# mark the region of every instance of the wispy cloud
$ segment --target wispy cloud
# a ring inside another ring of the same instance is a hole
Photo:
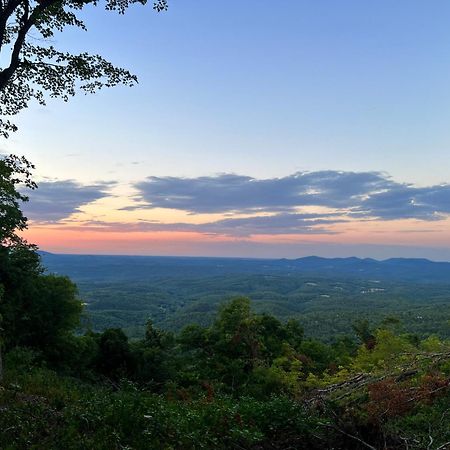
[[[241,218],[229,218],[203,224],[194,225],[194,230],[208,233],[229,234],[236,236],[247,236],[257,234],[275,235],[278,234],[335,234],[328,227],[332,224],[345,222],[345,219],[318,217],[314,214],[297,214],[281,213],[269,216],[257,216]]]
[[[347,221],[336,218],[318,218],[313,214],[278,214],[270,216],[259,216],[239,218],[229,218],[197,224],[181,222],[169,223],[141,220],[131,223],[124,222],[88,221],[83,223],[83,230],[90,231],[100,230],[111,232],[156,232],[163,231],[190,232],[241,237],[246,237],[257,234],[267,235],[288,234],[335,234],[336,232],[329,229],[330,225]]]

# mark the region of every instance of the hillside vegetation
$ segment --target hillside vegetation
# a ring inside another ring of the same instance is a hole
[[[406,330],[404,324],[394,317],[386,317],[375,326],[364,320],[350,322],[354,337],[330,336],[328,344],[310,337],[297,319],[282,321],[270,314],[254,312],[249,298],[237,297],[222,305],[209,326],[191,324],[175,333],[157,328],[148,320],[143,338],[130,340],[120,328],[110,328],[103,331],[74,334],[82,308],[74,285],[68,278],[44,274],[34,249],[19,246],[2,253],[1,275],[3,290],[1,309],[4,329],[5,371],[0,397],[0,447],[7,449],[160,449],[287,449],[447,449],[450,445],[450,342],[433,335],[423,338]]]

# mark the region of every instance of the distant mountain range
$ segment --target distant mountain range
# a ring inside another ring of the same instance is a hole
[[[394,258],[381,261],[369,258],[363,259],[354,257],[344,258],[324,258],[313,256],[295,259],[257,259],[235,258],[187,257],[118,256],[86,255],[72,255],[54,254],[40,251],[44,265],[49,272],[68,275],[75,281],[100,281],[143,280],[172,277],[181,278],[201,278],[210,276],[250,274],[285,275],[306,275],[337,278],[356,278],[369,280],[402,281],[417,283],[441,283],[450,284],[450,262],[435,262],[425,259]]]

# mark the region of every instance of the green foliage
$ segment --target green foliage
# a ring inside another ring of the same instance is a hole
[[[0,156],[0,245],[5,246],[15,244],[24,244],[17,234],[17,231],[21,231],[25,229],[28,221],[21,211],[21,203],[27,201],[29,198],[18,189],[20,185],[24,186],[30,189],[35,189],[36,185],[31,178],[31,170],[35,167],[23,157],[11,156]]]
[[[266,314],[259,315],[254,313],[247,298],[239,297],[222,306],[216,320],[211,327],[188,326],[180,334],[178,340],[181,352],[179,356],[186,366],[200,377],[191,376],[183,377],[179,380],[184,386],[201,381],[212,383],[224,391],[238,395],[247,392],[255,396],[264,396],[271,392],[296,391],[299,373],[296,369],[301,366],[298,352],[304,332],[296,321],[283,324],[277,319]]]
[[[132,351],[134,362],[134,379],[141,383],[145,383],[146,385],[154,390],[159,390],[170,377],[174,346],[174,336],[170,333],[159,330],[154,327],[150,319],[147,323],[145,337],[140,341],[132,343]]]
[[[414,347],[410,344],[409,340],[404,336],[395,335],[392,331],[384,329],[378,329],[375,333],[376,344],[373,348],[369,349],[365,346],[359,348],[357,355],[353,362],[354,370],[361,370],[367,372],[373,372],[378,369],[387,370],[401,363],[405,354],[413,354],[415,351]]]
[[[121,378],[127,376],[131,368],[132,361],[130,348],[127,336],[123,332],[121,329],[108,329],[101,334],[98,339],[98,354],[95,364],[98,371],[102,374],[116,380]]]
[[[376,343],[375,337],[370,329],[370,325],[368,319],[363,319],[365,320],[360,320],[355,322],[352,326],[355,333],[360,340],[365,345],[368,350],[374,347]]]
[[[392,435],[402,436],[411,449],[422,449],[431,448],[443,450],[449,449],[450,435],[450,421],[449,412],[450,396],[447,395],[430,404],[423,403],[419,405],[409,414],[405,416],[396,418],[389,422],[386,427]]]
[[[5,331],[4,342],[7,348],[18,346],[26,346],[40,349],[55,360],[59,358],[58,352],[64,352],[63,343],[72,332],[78,324],[82,306],[76,295],[76,287],[68,278],[42,274],[39,258],[36,252],[26,246],[21,245],[10,247],[0,247],[0,280],[3,286],[3,298],[0,304],[0,310],[3,320],[2,326]]]
[[[41,347],[33,350],[16,347],[9,352],[6,359],[7,372],[4,387],[0,391],[0,447],[11,449],[32,448],[109,449],[113,448],[154,449],[283,449],[287,448],[356,450],[367,447],[401,449],[441,448],[448,440],[448,403],[450,399],[450,343],[432,336],[413,346],[408,335],[400,333],[398,325],[385,321],[372,331],[375,343],[370,349],[363,343],[359,346],[349,338],[339,338],[331,345],[303,336],[303,330],[296,321],[283,323],[271,315],[254,313],[248,299],[239,297],[222,306],[216,319],[210,327],[188,326],[177,335],[159,330],[148,321],[144,339],[130,342],[121,329],[109,329],[100,334],[90,332],[83,336],[72,336],[66,343],[65,350],[76,355],[66,359],[63,369],[71,378],[46,368],[51,359]]]
[[[318,428],[318,418],[310,415],[300,403],[288,398],[274,396],[262,401],[247,397],[237,400],[226,397],[219,397],[210,402],[203,398],[190,402],[170,400],[138,389],[133,384],[123,383],[118,390],[114,391],[104,387],[95,387],[60,376],[46,369],[33,367],[24,372],[23,366],[13,366],[10,361],[7,381],[8,387],[0,392],[0,402],[5,405],[0,416],[0,442],[3,448],[17,449],[24,448],[49,449],[58,448],[83,449],[110,449],[115,448],[152,449],[208,449],[249,448],[271,442],[277,448],[285,448],[285,443],[298,441],[301,445],[295,448],[316,448],[307,446],[314,440],[313,434]]]

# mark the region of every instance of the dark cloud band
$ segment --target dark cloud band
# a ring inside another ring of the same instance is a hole
[[[40,222],[56,222],[68,217],[79,210],[79,208],[109,195],[108,191],[112,184],[110,183],[99,183],[91,185],[84,185],[72,180],[64,180],[62,181],[45,181],[38,183],[38,189],[26,194],[29,196],[29,202],[24,204],[24,212],[29,219]]]
[[[378,173],[363,173],[328,171],[307,173],[297,173],[286,177],[261,180],[249,177],[230,174],[224,174],[213,177],[186,178],[166,177],[149,177],[144,181],[134,184],[139,192],[139,198],[153,208],[157,207],[179,209],[195,213],[213,213],[262,211],[271,212],[292,209],[301,206],[312,205],[339,208],[357,203],[360,198],[368,193],[391,188],[395,183]]]
[[[317,172],[300,172],[286,177],[260,180],[251,177],[228,174],[224,174],[213,177],[183,178],[169,177],[149,177],[144,181],[134,184],[139,193],[138,200],[144,203],[147,208],[169,208],[182,210],[193,214],[206,213],[253,213],[257,212],[278,213],[281,219],[302,207],[313,206],[330,208],[350,217],[369,218],[384,220],[400,219],[439,220],[450,214],[450,184],[418,188],[408,184],[394,182],[389,176],[379,172],[363,172],[319,171]],[[323,216],[316,214],[317,219]]]
[[[430,222],[444,219],[450,216],[450,184],[420,187],[393,181],[388,175],[378,172],[317,171],[296,173],[282,178],[261,179],[231,174],[193,178],[169,177],[150,177],[134,185],[138,192],[134,202],[121,210],[142,210],[160,208],[176,209],[193,214],[221,214],[222,218],[201,224],[181,223],[163,223],[142,220],[131,224],[122,223],[89,222],[88,226],[107,231],[188,231],[236,236],[291,234],[330,234],[336,232],[333,225],[354,220],[381,221],[412,219]],[[110,195],[111,182],[86,185],[70,181],[41,182],[38,190],[32,192],[29,203],[25,205],[25,211],[30,219],[42,222],[58,222],[76,212],[83,206]]]

